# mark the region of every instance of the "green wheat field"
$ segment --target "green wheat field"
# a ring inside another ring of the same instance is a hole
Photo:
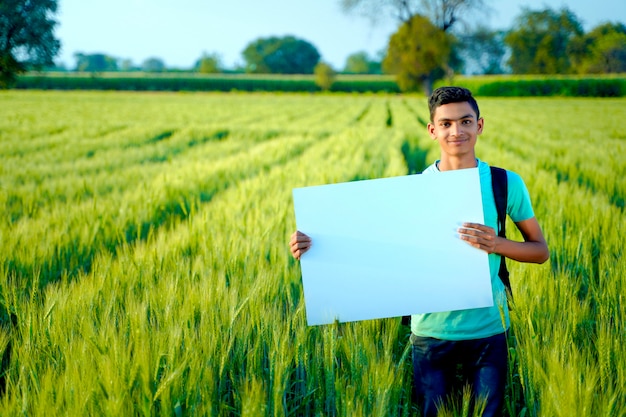
[[[297,187],[418,173],[438,157],[438,147],[426,134],[427,106],[423,96],[242,93],[150,93],[10,91],[0,93],[0,348],[2,355],[0,416],[418,416],[411,399],[411,359],[407,329],[399,318],[307,327],[299,264],[290,257],[287,242],[296,224],[290,192]],[[626,416],[626,259],[623,254],[626,232],[626,99],[523,98],[478,98],[486,128],[477,145],[478,158],[520,173],[525,179],[551,251],[551,260],[542,265],[509,263],[516,303],[512,311],[511,368],[506,394],[506,416]],[[449,403],[442,416],[467,415],[467,395]]]

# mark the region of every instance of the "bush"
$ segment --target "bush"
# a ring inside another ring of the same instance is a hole
[[[321,91],[313,75],[291,76],[226,74],[216,75],[164,74],[151,74],[147,75],[143,73],[127,74],[120,73],[110,74],[87,74],[67,73],[61,74],[37,73],[20,76],[15,86],[19,89],[63,90],[111,90],[134,91],[238,91],[252,92],[257,91],[308,92]],[[390,77],[362,76],[337,76],[329,90],[336,92],[399,92],[397,85]]]
[[[18,77],[15,87],[20,89],[65,90],[183,91],[241,91],[248,92],[263,91],[304,92],[317,92],[321,90],[314,75],[257,75],[239,74],[197,75],[185,73],[166,73],[162,74],[128,73],[91,74],[71,73],[32,73]],[[478,96],[518,97],[531,96],[598,97],[626,97],[626,75],[589,78],[576,77],[488,76],[460,77],[444,83],[462,86],[470,89]],[[362,93],[399,93],[400,89],[392,77],[368,75],[364,76],[339,74],[329,87],[331,92]],[[435,87],[445,84],[440,81]]]
[[[336,74],[332,67],[326,63],[320,62],[314,67],[315,81],[316,85],[325,91],[331,90],[330,89],[335,80]]]
[[[585,97],[619,97],[626,96],[626,77],[572,78],[559,77],[555,78],[525,78],[513,76],[509,77],[477,77],[455,80],[454,84],[469,88],[478,96],[511,97],[540,96]]]

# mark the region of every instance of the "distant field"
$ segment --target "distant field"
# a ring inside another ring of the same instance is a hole
[[[256,92],[260,91],[283,92],[320,92],[313,75],[243,74],[201,74],[186,72],[149,73],[143,72],[80,73],[72,72],[45,72],[43,73],[30,73],[19,77],[16,88],[21,89],[66,90],[110,90],[133,91],[239,91]],[[478,96],[513,97],[522,96],[599,97],[626,97],[626,74],[614,74],[612,75],[504,75],[482,76],[457,76],[452,79],[440,80],[437,85],[451,84],[467,86]],[[338,74],[330,89],[331,92],[366,93],[396,93],[400,91],[394,77],[390,75],[360,75]]]
[[[418,171],[437,158],[438,149],[425,133],[426,99],[420,96],[303,94],[78,92],[0,91],[0,301],[2,369],[7,391],[0,398],[0,415],[49,416],[53,415],[378,416],[417,416],[410,399],[411,369],[407,330],[399,318],[307,328],[299,266],[288,254],[287,241],[295,226],[291,196],[294,187],[400,175]],[[511,374],[507,390],[507,416],[626,416],[626,261],[624,257],[626,178],[626,98],[482,98],[480,102],[486,126],[477,148],[480,159],[515,171],[524,176],[553,256],[544,266],[509,263],[516,303],[512,316]]]

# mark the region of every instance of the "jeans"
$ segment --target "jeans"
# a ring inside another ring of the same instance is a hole
[[[470,383],[473,399],[485,397],[486,403],[483,416],[500,416],[502,412],[508,365],[506,332],[488,338],[458,341],[449,341],[411,335],[411,340],[413,349],[414,393],[417,400],[425,417],[437,416],[437,407],[445,401],[447,396],[455,392],[465,383]],[[458,371],[461,371],[462,380],[459,380]]]

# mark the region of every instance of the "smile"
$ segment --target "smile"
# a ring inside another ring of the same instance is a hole
[[[468,141],[468,139],[459,139],[455,140],[448,140],[447,143],[453,145],[459,145],[464,143]]]

